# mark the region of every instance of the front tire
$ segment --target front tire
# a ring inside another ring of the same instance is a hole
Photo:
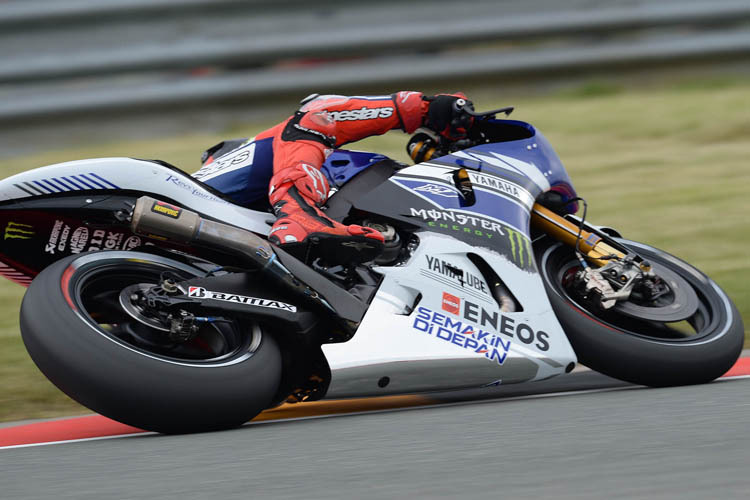
[[[135,283],[157,283],[161,273],[170,272],[185,279],[204,274],[200,269],[163,257],[135,252],[99,252],[69,256],[44,269],[34,280],[25,295],[21,309],[21,329],[24,342],[34,362],[55,385],[76,401],[105,416],[139,428],[165,433],[180,433],[216,430],[239,426],[268,407],[279,385],[281,374],[281,357],[277,343],[256,324],[243,324],[244,331],[223,326],[201,333],[201,343],[173,346],[161,340],[163,336],[128,316],[117,301],[120,290]]]
[[[608,376],[638,384],[658,387],[705,383],[713,380],[727,372],[740,356],[744,340],[744,329],[741,318],[735,306],[723,290],[704,274],[685,262],[667,253],[644,244],[625,240],[617,240],[651,262],[679,275],[679,286],[690,287],[699,300],[698,308],[692,316],[680,324],[656,321],[652,318],[635,318],[631,315],[624,315],[615,310],[597,311],[564,285],[566,273],[577,266],[578,262],[571,248],[545,237],[535,245],[538,264],[551,304],[581,363]]]

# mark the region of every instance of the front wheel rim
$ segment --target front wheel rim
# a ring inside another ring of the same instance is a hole
[[[568,269],[577,261],[571,250],[560,242],[548,247],[543,256],[541,268],[555,292],[574,307],[600,324],[619,333],[675,345],[708,341],[716,332],[723,320],[721,304],[717,301],[718,297],[709,296],[709,292],[716,292],[716,287],[708,286],[706,292],[698,285],[711,284],[710,280],[702,276],[700,280],[696,279],[693,268],[680,275],[692,288],[698,298],[696,312],[677,329],[669,324],[656,321],[638,320],[631,317],[618,314],[616,310],[608,314],[593,311],[576,297],[570,294],[562,282],[563,270]],[[682,263],[673,258],[662,257],[648,247],[629,242],[624,244],[633,244],[649,254],[648,259],[660,259],[660,264],[674,272],[676,267]],[[556,271],[549,272],[550,259],[558,258],[562,263],[556,267]],[[568,250],[570,254],[565,262],[565,256],[553,255]],[[693,329],[692,333],[686,331],[688,326]]]

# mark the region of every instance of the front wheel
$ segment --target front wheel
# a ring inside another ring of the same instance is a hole
[[[552,306],[581,363],[604,374],[633,383],[651,386],[671,386],[704,383],[723,375],[735,363],[741,352],[744,340],[744,330],[741,318],[735,306],[723,290],[704,274],[685,262],[667,253],[644,244],[625,240],[618,241],[652,263],[657,272],[661,268],[669,290],[654,304],[624,302],[609,310],[602,310],[592,306],[569,283],[569,277],[579,269],[580,264],[571,248],[545,237],[535,244],[538,265]],[[694,312],[679,321],[674,321],[667,311],[680,309],[683,296],[694,302],[687,310]]]
[[[23,300],[20,321],[23,340],[34,362],[55,385],[76,401],[103,415],[139,428],[166,433],[198,432],[239,426],[269,406],[278,387],[281,375],[281,357],[276,341],[255,322],[228,322],[205,325],[190,342],[179,343],[171,342],[157,326],[124,311],[122,303],[122,291],[131,287],[157,285],[164,272],[186,279],[204,274],[201,270],[168,258],[142,253],[109,251],[76,255],[60,260],[42,271],[31,284]]]

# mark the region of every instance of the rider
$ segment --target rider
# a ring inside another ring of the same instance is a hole
[[[374,135],[379,135],[398,127],[409,134],[424,126],[447,138],[460,138],[466,130],[456,124],[458,106],[467,103],[462,93],[426,96],[419,92],[402,91],[391,95],[367,96],[312,95],[302,101],[302,106],[290,118],[246,141],[228,141],[215,146],[204,153],[203,166],[194,176],[244,205],[258,198],[259,190],[267,186],[268,197],[277,218],[270,231],[269,240],[300,258],[305,257],[311,243],[317,246],[316,253],[327,256],[334,262],[365,262],[377,256],[383,248],[383,235],[375,229],[356,225],[344,225],[328,218],[320,208],[328,199],[329,183],[320,169],[324,161],[334,148]]]

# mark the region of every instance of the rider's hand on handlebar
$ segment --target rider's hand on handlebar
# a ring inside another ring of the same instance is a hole
[[[465,138],[468,130],[473,123],[473,117],[463,111],[465,107],[473,108],[472,102],[466,99],[466,96],[462,93],[454,94],[439,94],[423,98],[429,103],[426,120],[424,125],[449,140],[457,140]]]

